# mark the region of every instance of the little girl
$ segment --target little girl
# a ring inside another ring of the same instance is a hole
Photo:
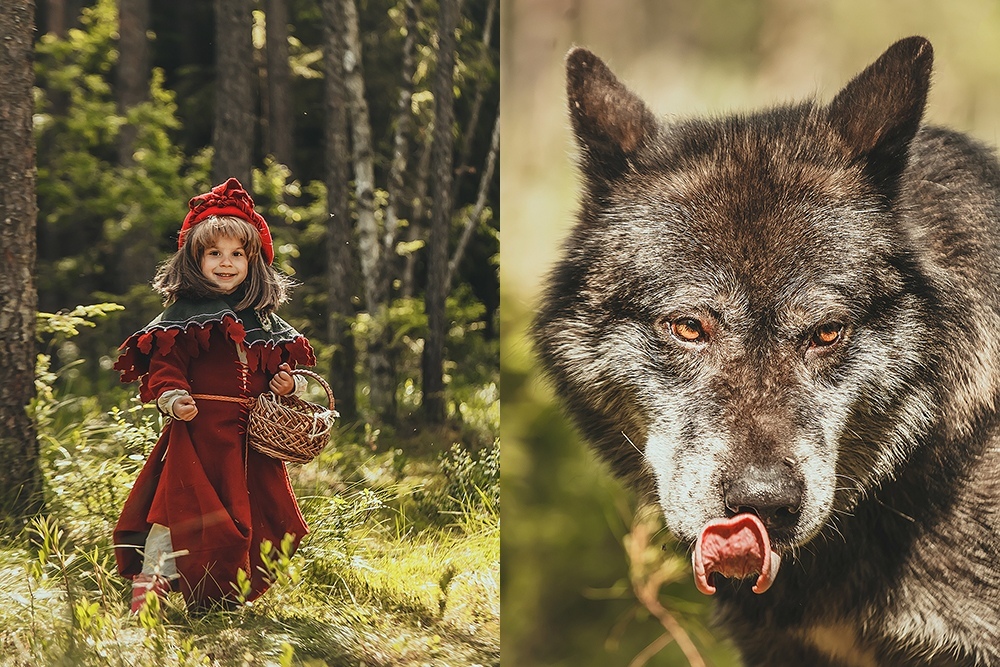
[[[181,591],[189,605],[203,606],[235,597],[234,582],[240,569],[250,578],[252,600],[269,587],[261,571],[260,544],[265,539],[276,545],[290,532],[296,547],[308,529],[300,512],[283,463],[247,448],[248,400],[269,389],[282,396],[297,389],[290,371],[294,364],[314,365],[316,358],[307,340],[273,312],[286,300],[291,281],[272,269],[273,249],[269,228],[238,180],[233,179],[193,198],[180,231],[177,253],[160,267],[152,285],[165,299],[166,311],[124,342],[116,366],[124,383],[140,379],[140,397],[170,418],[131,490],[113,534],[119,573],[133,581],[132,612],[142,609],[148,590],[162,596],[172,588]]]

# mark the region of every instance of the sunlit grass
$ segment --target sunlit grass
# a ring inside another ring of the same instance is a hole
[[[349,432],[311,464],[291,467],[290,475],[310,530],[294,557],[275,562],[273,588],[251,605],[197,612],[187,611],[179,594],[173,593],[135,618],[129,615],[130,584],[116,574],[110,539],[111,526],[161,425],[155,412],[129,402],[105,414],[94,401],[57,397],[45,385],[33,410],[39,418],[47,514],[32,520],[20,534],[0,543],[0,665],[32,666],[263,665],[499,665],[499,504],[498,457],[492,452],[471,454],[462,446],[409,454],[378,441],[374,450],[363,432],[354,443]],[[477,417],[485,424],[493,419],[489,413]]]

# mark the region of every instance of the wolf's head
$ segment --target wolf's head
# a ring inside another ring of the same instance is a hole
[[[568,99],[584,183],[578,221],[550,278],[534,331],[542,361],[581,430],[615,469],[657,494],[669,527],[683,542],[694,543],[709,522],[746,513],[757,514],[777,552],[803,544],[896,471],[932,418],[933,400],[927,387],[927,288],[910,250],[914,240],[900,229],[908,154],[924,109],[932,63],[931,44],[917,37],[899,41],[824,106],[812,102],[753,114],[664,124],[590,52],[574,48],[567,57]]]

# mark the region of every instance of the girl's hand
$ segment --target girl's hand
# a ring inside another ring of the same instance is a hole
[[[198,413],[198,409],[194,399],[189,396],[184,396],[177,399],[172,406],[172,412],[177,419],[184,421],[190,421],[196,417]]]
[[[271,391],[278,395],[284,396],[292,393],[295,388],[295,384],[294,379],[290,372],[291,368],[288,363],[284,363],[279,366],[279,371],[271,379],[269,385]]]

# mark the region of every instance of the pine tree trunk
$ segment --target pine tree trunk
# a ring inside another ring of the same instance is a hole
[[[325,165],[328,209],[327,246],[328,322],[328,339],[334,350],[331,365],[331,384],[337,400],[337,408],[344,419],[353,419],[357,414],[356,388],[357,382],[355,366],[357,357],[355,337],[351,325],[355,315],[352,299],[357,282],[351,245],[353,227],[349,211],[349,148],[346,99],[343,63],[345,47],[341,32],[343,24],[340,0],[323,0],[324,33],[325,95],[326,118],[325,125]]]
[[[67,31],[66,26],[66,5],[65,0],[46,0],[46,32],[55,36],[60,39],[64,39]]]
[[[215,151],[213,165],[213,183],[220,183],[231,177],[237,177],[246,188],[251,189],[251,159],[254,140],[254,108],[253,83],[252,4],[250,0],[215,0],[216,69],[215,86],[215,119],[212,142]]]
[[[1,2],[0,5],[0,81],[4,82],[4,94],[0,96],[0,259],[0,367],[5,372],[0,387],[0,506],[0,516],[19,518],[38,509],[42,502],[35,427],[25,409],[35,393],[35,330],[37,295],[34,279],[36,256],[35,150],[32,129],[33,97],[33,52],[34,6],[31,2]]]
[[[126,116],[129,109],[148,100],[150,71],[147,32],[149,28],[150,12],[149,0],[119,0],[119,55],[117,67],[116,88],[119,114]],[[148,282],[158,258],[155,241],[148,225],[134,224],[120,240],[121,259],[115,266],[117,292],[123,293],[136,284]],[[119,165],[127,168],[133,166],[138,130],[136,125],[127,123],[122,125],[118,139]]]
[[[399,211],[404,199],[404,179],[409,157],[409,136],[412,125],[412,101],[414,70],[413,52],[416,39],[416,9],[413,0],[404,0],[404,27],[406,34],[403,47],[399,94],[397,102],[393,149],[387,186],[387,201],[382,251],[384,258],[380,279],[382,283],[380,290],[387,295],[390,291],[389,286],[394,278],[396,259],[395,248],[399,227]]]
[[[150,17],[149,0],[119,0],[119,56],[117,66],[117,93],[119,114],[125,115],[129,109],[145,101],[148,97],[150,67],[147,35]],[[134,161],[133,156],[137,131],[135,126],[127,124],[121,128],[118,140],[119,164],[130,167]]]
[[[425,307],[428,319],[428,332],[423,349],[423,406],[426,419],[431,423],[443,423],[446,416],[443,376],[447,325],[445,307],[449,231],[452,211],[451,190],[452,185],[454,105],[453,80],[456,55],[455,31],[460,14],[460,0],[440,0],[437,63],[432,87],[435,103],[434,138],[431,160],[433,171],[431,193],[432,202],[430,232],[428,242],[428,280],[425,295]]]
[[[383,283],[380,278],[384,260],[375,211],[374,192],[374,162],[370,120],[365,90],[356,4],[354,0],[343,0],[341,5],[344,19],[345,55],[344,61],[345,77],[353,140],[352,155],[355,183],[355,206],[358,222],[360,259],[366,305],[370,318],[367,344],[371,407],[385,421],[393,422],[396,416],[395,377],[391,346],[386,345],[388,321],[388,295],[382,292]]]
[[[268,117],[267,151],[280,163],[290,168],[294,174],[293,155],[293,131],[291,76],[289,61],[288,22],[288,8],[286,0],[265,0],[267,71]]]

